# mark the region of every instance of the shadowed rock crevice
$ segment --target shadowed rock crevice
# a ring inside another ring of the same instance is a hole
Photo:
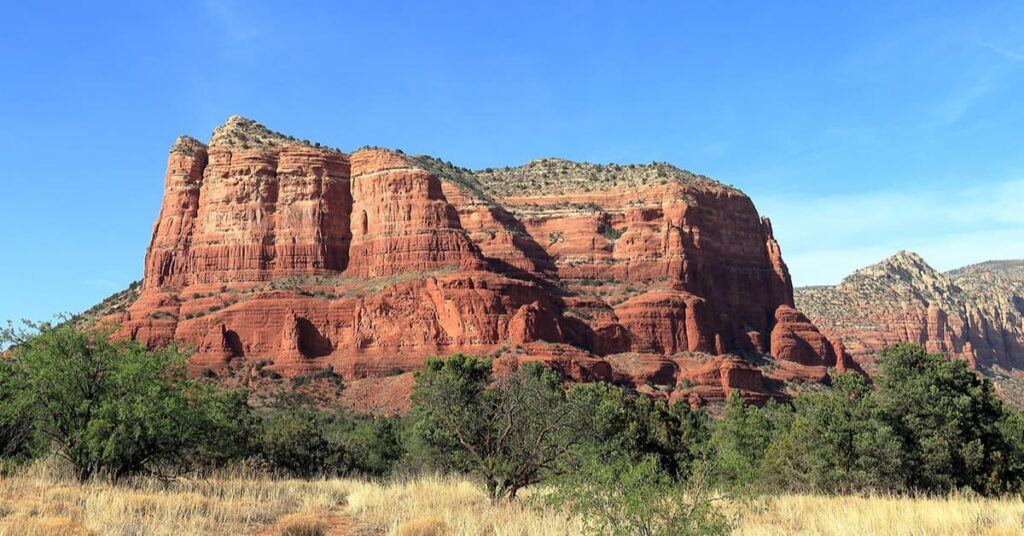
[[[224,333],[224,340],[228,355],[229,358],[244,357],[244,348],[241,339],[238,334],[238,333],[232,330],[226,330]]]
[[[304,318],[296,318],[296,324],[299,338],[298,343],[299,352],[305,357],[310,358],[314,358],[326,356],[331,354],[333,350],[333,346],[330,340],[326,337],[308,320]]]

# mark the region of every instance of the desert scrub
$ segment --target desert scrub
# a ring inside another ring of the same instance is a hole
[[[147,318],[158,319],[177,320],[178,317],[173,313],[165,311],[155,311],[147,314]]]
[[[700,190],[735,191],[735,188],[701,175],[697,175],[663,162],[625,165],[613,164],[596,164],[552,158],[534,160],[520,167],[491,168],[474,172],[471,176],[483,191],[496,198],[522,196],[525,191],[535,195],[547,195],[578,191],[607,191],[666,184],[672,182]]]
[[[626,226],[620,229],[617,229],[610,225],[603,225],[600,231],[603,236],[610,241],[614,242],[620,238],[627,230]]]

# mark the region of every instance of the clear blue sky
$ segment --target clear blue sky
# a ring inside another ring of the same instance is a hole
[[[438,156],[469,167],[516,165],[544,155],[599,162],[667,161],[741,187],[772,220],[797,285],[837,282],[845,273],[902,249],[915,249],[940,270],[992,258],[1024,258],[1024,2],[504,2],[261,2],[180,0],[175,2],[13,2],[5,5],[0,45],[0,230],[0,320],[79,311],[141,276],[144,253],[159,206],[167,149],[184,132],[206,140],[215,126],[234,113],[255,118],[271,128],[349,150],[368,143]]]

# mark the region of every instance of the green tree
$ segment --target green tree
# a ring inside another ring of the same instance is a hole
[[[902,487],[897,474],[903,454],[902,445],[891,427],[880,419],[871,388],[863,376],[853,373],[835,375],[830,391],[803,393],[794,399],[795,414],[792,425],[784,435],[769,445],[761,467],[761,474],[765,484],[772,489],[789,489],[802,492],[820,492],[843,493],[866,490],[895,491]]]
[[[24,396],[12,360],[0,358],[0,470],[17,464],[31,457],[37,442],[33,432],[34,418],[28,398]]]
[[[897,344],[884,350],[879,359],[881,372],[877,380],[877,396],[882,419],[894,430],[904,446],[905,455],[899,468],[904,487],[911,490],[944,491],[965,487],[984,493],[999,492],[1008,480],[1004,473],[1011,450],[1006,444],[1000,428],[1005,416],[1003,404],[995,395],[990,381],[969,370],[965,361],[948,359],[941,354],[932,354],[913,344]]]
[[[185,368],[186,356],[173,347],[149,351],[137,342],[114,339],[109,331],[98,330],[82,331],[67,323],[58,327],[42,324],[30,324],[28,330],[5,330],[4,337],[14,345],[10,358],[17,389],[14,399],[32,409],[34,430],[54,447],[57,454],[68,460],[81,480],[101,473],[115,479],[141,471],[157,471],[184,466],[189,455],[203,452],[196,446],[208,442],[228,443],[238,438],[231,435],[246,418],[242,414],[223,415],[228,408],[240,409],[239,405],[230,403],[231,397],[211,387],[203,387],[188,378]],[[228,421],[233,422],[229,430],[220,427]]]
[[[510,374],[491,382],[491,362],[456,353],[445,360],[429,359],[423,371],[417,373],[412,398],[413,406],[409,416],[415,443],[429,457],[454,470],[474,474],[481,478],[492,501],[514,498],[521,488],[539,482],[559,469],[572,447],[579,442],[582,432],[574,426],[577,416],[576,406],[570,403],[552,371],[537,364],[524,364]]]
[[[331,434],[330,430],[333,418],[329,414],[309,408],[294,408],[283,413],[270,416],[265,420],[259,440],[259,450],[272,469],[295,476],[308,477],[340,472],[344,451],[339,434]]]
[[[186,395],[190,402],[190,409],[195,417],[194,426],[189,433],[194,435],[196,440],[185,447],[179,468],[205,471],[221,467],[233,460],[237,460],[250,456],[254,450],[255,432],[258,427],[258,421],[249,405],[248,391],[241,389],[226,389],[216,383],[192,380],[188,380],[185,389]]]
[[[1019,493],[1024,492],[1024,409],[1008,410],[1005,417],[1001,423],[1000,428],[1004,441],[1008,448],[1002,460],[1004,489],[1009,492]]]
[[[258,441],[260,454],[274,471],[300,477],[310,477],[316,475],[340,475],[357,474],[369,476],[386,476],[402,454],[398,420],[394,418],[352,414],[342,409],[324,410],[307,407],[289,407],[282,411],[266,414]]]
[[[570,397],[575,404],[588,410],[581,412],[581,427],[588,431],[587,439],[581,444],[581,453],[576,457],[581,461],[592,455],[602,459],[613,459],[634,462],[647,455],[653,455],[665,472],[680,480],[687,479],[698,459],[707,455],[710,438],[710,419],[705,412],[692,410],[688,405],[678,404],[670,406],[666,403],[608,383],[577,384],[570,392]]]
[[[343,436],[347,455],[347,464],[350,472],[369,476],[383,477],[390,474],[398,460],[402,457],[404,449],[401,439],[401,420],[395,417],[360,416],[355,419],[351,427]]]
[[[414,374],[415,382],[411,399],[412,406],[404,421],[403,442],[406,446],[403,464],[406,471],[468,472],[473,462],[455,434],[455,428],[461,428],[465,437],[475,437],[480,434],[476,429],[482,426],[474,407],[491,381],[491,362],[486,359],[479,359],[463,354],[453,354],[445,360],[433,358],[426,361],[424,370]],[[440,423],[443,414],[444,426]]]
[[[781,438],[790,428],[793,417],[791,407],[770,400],[762,407],[746,404],[735,389],[729,395],[721,419],[714,424],[712,438],[715,451],[713,463],[719,483],[734,490],[749,489],[757,483],[760,477],[759,468],[770,445]]]

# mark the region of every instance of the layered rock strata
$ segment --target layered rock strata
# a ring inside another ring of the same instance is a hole
[[[1024,369],[1024,261],[999,261],[983,263],[943,273],[934,270],[917,254],[903,251],[874,265],[856,271],[836,286],[800,288],[796,293],[796,303],[832,340],[840,342],[855,359],[869,365],[883,348],[896,342],[910,342],[922,345],[926,349],[966,360],[976,369]]]
[[[433,158],[380,149],[364,149],[348,154],[293,139],[236,115],[215,131],[208,145],[184,136],[175,143],[169,156],[163,204],[148,252],[140,297],[120,318],[126,334],[153,346],[181,340],[196,347],[193,365],[215,375],[255,361],[287,377],[332,367],[350,381],[409,386],[392,379],[420,367],[425,357],[459,351],[495,356],[499,364],[539,359],[576,381],[605,380],[628,384],[653,395],[698,404],[722,399],[732,388],[755,400],[783,394],[786,380],[824,381],[830,367],[848,367],[843,353],[794,307],[792,284],[769,221],[759,216],[751,200],[739,190],[665,164],[600,166],[553,159],[538,160],[521,167],[470,171]],[[363,383],[352,392],[371,392]]]

